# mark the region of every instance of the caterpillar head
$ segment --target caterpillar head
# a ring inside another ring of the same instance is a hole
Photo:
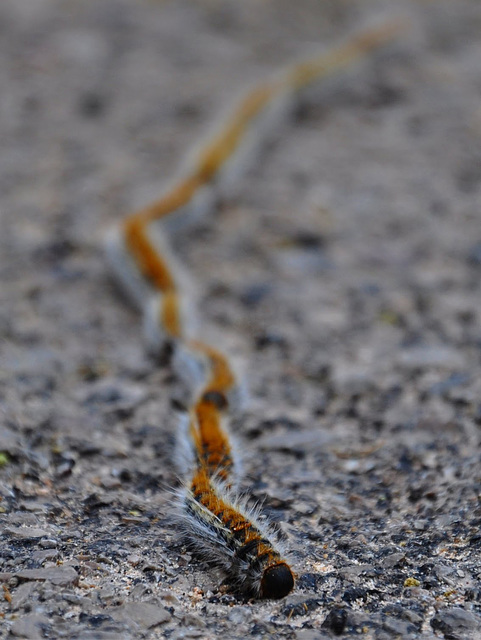
[[[284,562],[280,562],[267,567],[262,574],[260,592],[261,598],[279,599],[288,595],[294,587],[294,576],[289,566]]]

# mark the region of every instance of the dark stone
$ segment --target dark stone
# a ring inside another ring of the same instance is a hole
[[[260,283],[247,287],[243,292],[240,297],[242,304],[248,308],[254,308],[258,306],[263,300],[271,294],[273,288],[271,284],[267,283]]]
[[[346,609],[342,608],[336,608],[331,610],[322,624],[322,628],[328,630],[332,631],[334,634],[339,635],[343,633],[346,627],[347,619],[348,615]]]
[[[442,632],[446,640],[458,640],[472,637],[471,632],[481,627],[481,620],[476,618],[472,613],[460,608],[453,608],[451,609],[446,609],[437,613],[431,620],[431,625],[434,630]]]
[[[93,493],[83,500],[84,509],[87,514],[92,514],[100,509],[108,506],[112,503],[112,499],[106,496],[100,496],[95,493]]]
[[[287,339],[283,336],[279,334],[272,332],[267,332],[267,331],[261,334],[260,334],[255,337],[255,348],[261,350],[271,346],[275,346],[280,348],[284,350],[288,345]]]
[[[100,614],[96,615],[90,615],[86,613],[81,612],[79,616],[79,622],[86,624],[94,628],[98,628],[106,622],[113,622],[113,618],[111,616],[107,615]]]
[[[324,246],[325,242],[323,237],[317,234],[310,232],[300,232],[292,239],[296,244],[305,249],[313,250],[318,249]]]
[[[481,243],[480,243],[473,246],[468,255],[468,263],[474,266],[481,266]]]
[[[319,585],[324,581],[324,576],[320,574],[308,573],[304,573],[297,578],[296,585],[299,589],[313,590],[313,591],[317,590]]]
[[[87,119],[94,119],[100,117],[105,112],[106,104],[104,97],[95,92],[87,92],[80,97],[78,106],[80,115]]]
[[[359,587],[351,587],[346,589],[342,596],[342,600],[350,604],[357,600],[361,600],[366,603],[368,596],[374,591],[372,590]]]
[[[283,614],[290,619],[290,618],[305,615],[319,608],[322,604],[321,600],[316,598],[312,598],[299,601],[292,601],[285,606],[282,610]]]

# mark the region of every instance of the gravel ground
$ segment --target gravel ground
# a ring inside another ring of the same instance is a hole
[[[0,420],[1,636],[11,638],[279,638],[309,640],[332,637],[481,639],[480,535],[481,345],[481,3],[477,0],[265,0],[223,0],[3,0],[0,4],[1,158]],[[134,208],[154,199],[193,143],[242,88],[306,52],[334,44],[352,30],[379,16],[409,16],[410,26],[397,42],[348,72],[326,82],[296,110],[228,201],[193,229],[184,229],[175,239],[175,249],[196,279],[203,333],[223,343],[239,365],[250,392],[250,404],[236,428],[244,456],[245,487],[278,524],[298,576],[296,590],[282,601],[260,603],[236,598],[213,570],[205,571],[180,543],[169,519],[170,491],[178,482],[171,460],[176,421],[172,407],[182,390],[168,365],[160,366],[144,353],[139,319],[109,277],[101,249],[103,232]]]

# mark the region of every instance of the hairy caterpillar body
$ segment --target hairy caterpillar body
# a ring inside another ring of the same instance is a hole
[[[181,173],[161,199],[144,209],[129,216],[107,239],[106,248],[111,266],[131,298],[144,315],[144,329],[150,348],[157,352],[167,343],[172,344],[174,365],[190,389],[189,409],[180,421],[177,462],[186,483],[178,495],[180,525],[185,539],[204,561],[223,570],[231,586],[245,595],[262,598],[282,598],[294,588],[294,575],[269,526],[262,523],[258,510],[252,509],[235,492],[238,476],[238,464],[229,431],[229,418],[239,405],[240,385],[227,357],[215,348],[197,339],[190,320],[192,316],[188,279],[169,251],[167,243],[155,223],[161,219],[173,220],[206,213],[214,204],[227,185],[235,179],[258,144],[260,130],[288,111],[295,96],[302,88],[348,64],[391,38],[400,27],[397,22],[360,33],[333,51],[293,65],[274,77],[252,89],[218,128],[192,154]]]
[[[273,533],[268,526],[261,524],[256,512],[248,508],[245,502],[230,492],[223,482],[215,480],[208,475],[205,468],[199,467],[193,476],[189,487],[184,489],[181,498],[187,517],[183,519],[183,528],[188,540],[194,540],[193,548],[202,550],[203,559],[222,568],[230,580],[230,585],[239,591],[255,597],[280,598],[288,594],[294,586],[294,578],[292,570],[284,559],[282,553],[272,541]]]

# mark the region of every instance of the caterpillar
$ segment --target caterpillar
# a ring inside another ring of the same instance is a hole
[[[145,335],[150,349],[159,352],[167,343],[172,349],[174,367],[187,382],[190,394],[188,409],[179,426],[178,464],[185,483],[177,495],[180,515],[179,522],[185,540],[205,562],[223,570],[232,589],[247,596],[258,598],[282,598],[292,591],[295,582],[294,573],[273,534],[272,527],[263,523],[258,509],[253,509],[237,494],[238,464],[229,431],[229,420],[239,403],[240,385],[229,359],[216,348],[199,340],[189,323],[191,316],[188,279],[170,250],[157,221],[164,220],[163,227],[207,213],[241,171],[259,143],[261,128],[289,112],[294,98],[303,88],[345,66],[390,40],[399,29],[399,22],[393,22],[360,33],[330,52],[296,63],[251,89],[228,116],[189,158],[184,167],[160,200],[129,216],[109,234],[106,243],[107,256],[115,274],[143,315]]]

